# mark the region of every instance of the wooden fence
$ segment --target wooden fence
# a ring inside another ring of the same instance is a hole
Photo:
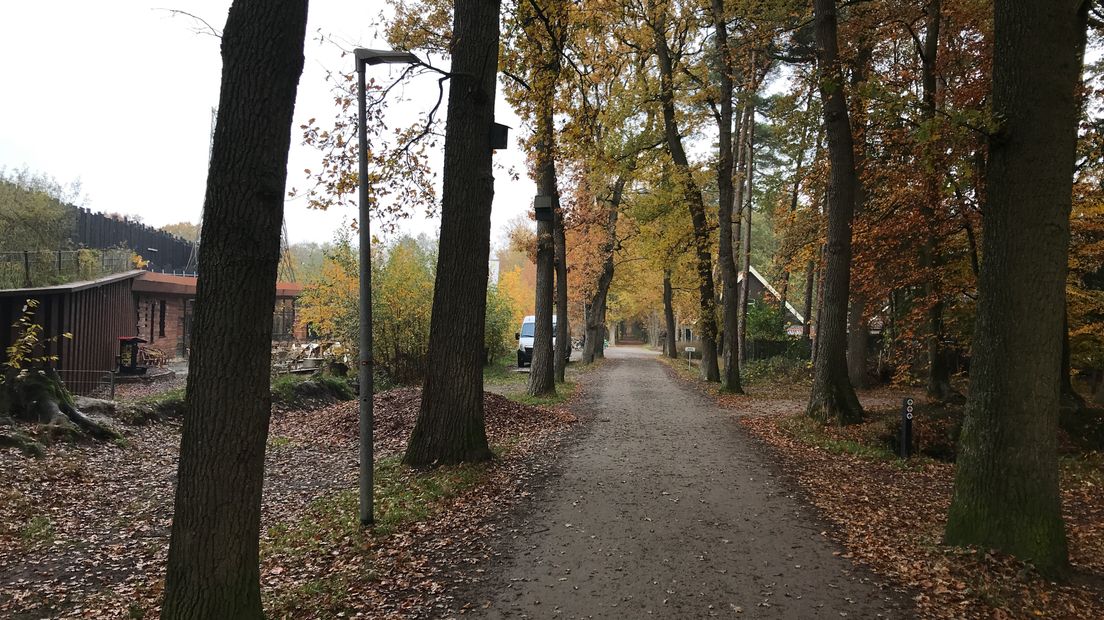
[[[118,219],[77,207],[73,234],[71,240],[76,245],[91,248],[110,248],[122,246],[130,249],[152,263],[151,268],[160,271],[184,270],[188,268],[194,244],[177,236],[126,218]]]

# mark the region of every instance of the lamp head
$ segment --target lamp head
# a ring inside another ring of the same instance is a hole
[[[421,62],[419,58],[411,52],[396,50],[378,50],[362,48],[356,48],[354,54],[358,63],[362,62],[368,65],[385,64],[420,64]]]

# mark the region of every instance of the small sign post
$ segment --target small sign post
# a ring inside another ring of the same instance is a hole
[[[692,369],[692,364],[691,360],[692,358],[692,354],[696,352],[696,347],[685,347],[684,351],[687,353],[688,365],[688,370]]]
[[[915,402],[913,398],[904,398],[902,403],[901,436],[901,458],[909,458],[912,444],[912,424],[914,416]]]

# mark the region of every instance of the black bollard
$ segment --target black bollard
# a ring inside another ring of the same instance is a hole
[[[901,443],[900,452],[902,458],[909,458],[910,456],[912,441],[912,425],[914,414],[914,405],[915,403],[913,398],[904,398],[902,406],[901,433]]]

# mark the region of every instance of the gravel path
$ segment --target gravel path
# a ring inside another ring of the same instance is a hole
[[[631,618],[764,617],[770,618],[911,617],[909,597],[873,582],[870,573],[840,556],[840,549],[822,534],[827,527],[794,493],[758,445],[737,427],[730,412],[721,411],[711,400],[669,376],[667,369],[642,348],[611,348],[606,367],[597,374],[576,409],[590,417],[587,430],[566,448],[557,472],[500,534],[497,564],[469,600],[483,617]]]

